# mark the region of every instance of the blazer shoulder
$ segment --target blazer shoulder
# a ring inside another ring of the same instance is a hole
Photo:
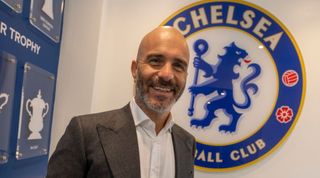
[[[77,116],[73,118],[72,118],[71,122],[76,122],[84,128],[82,129],[94,128],[98,126],[96,125],[101,125],[108,128],[110,127],[114,127],[121,126],[131,120],[132,120],[132,116],[131,111],[129,105],[127,105],[122,108],[103,112],[83,115]]]

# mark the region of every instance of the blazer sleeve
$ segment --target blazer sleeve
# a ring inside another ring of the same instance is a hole
[[[80,178],[85,177],[86,167],[86,162],[84,144],[83,131],[81,127],[80,120],[77,118],[73,118],[68,125],[64,134],[58,143],[55,151],[52,155],[49,161],[48,167],[47,178]]]

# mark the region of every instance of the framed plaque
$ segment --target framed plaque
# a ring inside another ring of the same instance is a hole
[[[46,155],[48,152],[52,114],[54,87],[55,80],[54,75],[47,71],[29,63],[24,64],[24,73],[22,91],[21,99],[18,138],[17,140],[16,157],[18,160],[44,155]]]
[[[29,19],[30,23],[39,30],[55,42],[57,43],[60,42],[61,31],[63,11],[64,9],[64,0],[31,0],[31,3]]]
[[[7,162],[9,154],[8,155],[9,148],[10,132],[11,124],[12,116],[11,118],[13,107],[13,103],[14,91],[16,75],[16,67],[17,63],[15,58],[16,57],[12,55],[4,52],[1,52],[0,57],[0,164],[3,164]]]
[[[3,2],[9,7],[15,11],[15,12],[20,13],[22,12],[23,6],[23,0],[0,0]]]

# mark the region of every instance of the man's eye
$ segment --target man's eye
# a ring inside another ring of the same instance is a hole
[[[161,62],[160,58],[150,58],[148,61],[150,65],[160,65],[161,63]]]
[[[173,65],[175,69],[176,70],[180,72],[182,72],[186,71],[186,68],[183,64],[179,63],[174,63],[174,65]]]

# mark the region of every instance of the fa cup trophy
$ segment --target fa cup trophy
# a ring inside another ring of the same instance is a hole
[[[28,140],[39,139],[43,138],[42,137],[40,133],[40,132],[43,128],[43,120],[49,110],[49,104],[47,103],[42,99],[41,90],[39,90],[38,93],[37,97],[32,99],[33,100],[28,99],[26,103],[26,108],[27,112],[30,117],[29,129],[31,132],[30,137],[29,135]],[[31,108],[32,108],[32,112],[28,109]]]

